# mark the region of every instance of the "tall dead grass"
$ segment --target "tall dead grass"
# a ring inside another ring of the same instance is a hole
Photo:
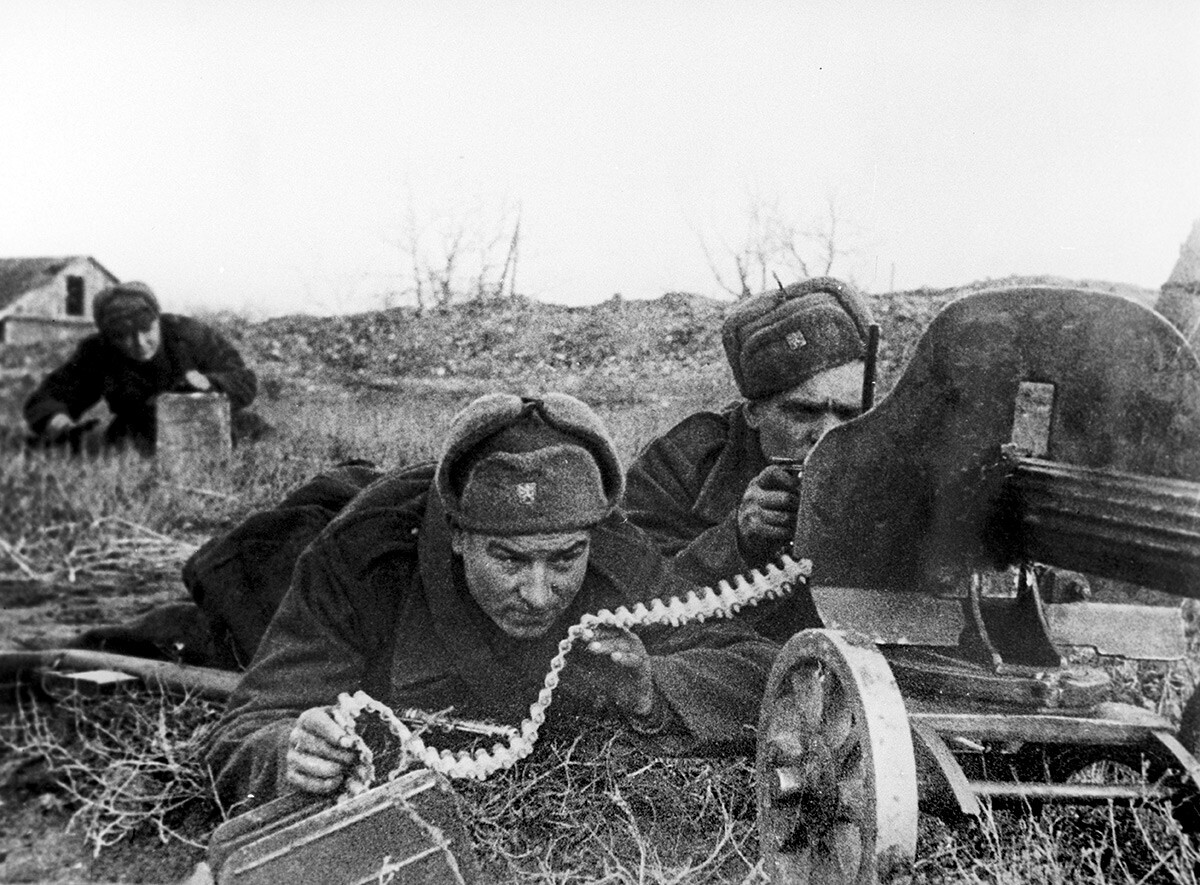
[[[1196,885],[1200,853],[1194,836],[1185,832],[1168,807],[1157,803],[1121,808],[1110,805],[1093,808],[1065,806],[1046,809],[1039,813],[999,812],[985,806],[982,819],[953,831],[938,822],[927,821],[914,870],[914,885],[1025,885],[1029,883],[1051,883],[1055,885]]]

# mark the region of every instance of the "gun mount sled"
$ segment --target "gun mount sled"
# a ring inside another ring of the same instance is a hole
[[[1127,299],[1067,288],[1005,288],[979,293],[948,305],[930,325],[897,386],[875,409],[827,434],[806,460],[793,553],[812,560],[813,576],[792,604],[816,627],[792,635],[773,668],[761,713],[757,758],[759,826],[766,867],[775,882],[854,883],[902,879],[914,858],[919,808],[950,819],[979,814],[981,801],[1031,803],[1167,800],[1191,824],[1200,777],[1196,754],[1200,700],[1188,701],[1181,731],[1150,711],[1114,702],[1105,670],[1067,665],[1064,655],[1071,646],[1125,658],[1171,660],[1186,652],[1179,608],[1085,602],[1048,604],[1038,587],[1033,562],[1131,583],[1182,597],[1200,597],[1200,364],[1179,333],[1159,315]],[[1150,772],[1140,783],[1085,783],[1071,776],[1102,759]]]

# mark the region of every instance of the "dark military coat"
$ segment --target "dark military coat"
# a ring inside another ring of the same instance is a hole
[[[736,510],[748,485],[767,465],[755,432],[747,423],[741,401],[718,413],[701,411],[687,418],[645,447],[628,469],[625,505],[629,520],[649,534],[663,553],[675,558],[677,570],[687,579],[706,584],[745,571],[749,566],[739,550],[736,526]]]
[[[154,398],[160,393],[193,389],[183,380],[187,371],[196,370],[207,376],[215,389],[227,395],[234,413],[249,405],[257,393],[257,379],[232,344],[217,331],[192,318],[170,314],[161,314],[162,344],[154,358],[144,363],[129,359],[97,333],[83,339],[67,362],[49,374],[28,398],[23,409],[25,418],[32,431],[40,433],[51,416],[62,411],[76,419],[103,398],[114,417],[105,438],[112,443],[129,437],[139,444],[152,444],[155,436]]]
[[[632,464],[627,474],[625,505],[629,520],[648,534],[663,554],[673,558],[675,571],[685,579],[705,586],[747,571],[754,564],[745,560],[739,547],[736,522],[738,506],[749,484],[768,465],[755,432],[745,419],[745,402],[736,402],[719,413],[701,412],[688,417],[662,436],[649,443]],[[808,594],[800,592],[787,599],[769,602],[747,610],[738,617],[767,637],[783,643],[798,630],[821,625]]]
[[[282,791],[287,738],[297,716],[307,708],[332,704],[340,693],[362,690],[395,708],[454,709],[454,715],[517,725],[526,716],[567,628],[587,612],[688,591],[642,533],[617,515],[594,529],[584,585],[570,608],[545,637],[524,642],[507,637],[469,597],[460,562],[451,552],[449,525],[436,495],[429,495],[434,469],[430,464],[386,476],[362,491],[302,553],[290,586],[205,753],[224,801],[259,803]],[[660,720],[647,740],[664,753],[744,751],[753,746],[751,731],[776,648],[739,623],[665,630],[648,638]],[[579,649],[570,655],[550,711],[551,721],[565,711],[606,712],[604,662]]]

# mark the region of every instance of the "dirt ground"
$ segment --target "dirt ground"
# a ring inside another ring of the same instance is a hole
[[[71,814],[52,793],[31,793],[30,788],[0,788],[0,883],[46,883],[119,882],[175,883],[184,881],[204,855],[203,849],[176,842],[164,846],[152,836],[141,836],[105,850],[95,857],[77,827],[71,827]]]

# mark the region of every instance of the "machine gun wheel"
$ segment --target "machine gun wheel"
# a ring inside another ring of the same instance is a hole
[[[1177,738],[1180,745],[1195,758],[1200,759],[1200,688],[1196,688],[1183,708]],[[1176,817],[1186,831],[1193,834],[1200,833],[1200,791],[1178,805],[1175,812]]]
[[[1200,757],[1200,689],[1195,689],[1186,703],[1182,711],[1178,735],[1178,740],[1186,750],[1196,756]]]
[[[761,849],[767,873],[774,883],[819,883],[823,885],[906,881],[910,873],[917,839],[918,803],[915,760],[905,706],[886,660],[871,641],[830,630],[816,629],[799,632],[787,643],[772,668],[760,715],[757,752],[757,803]]]

